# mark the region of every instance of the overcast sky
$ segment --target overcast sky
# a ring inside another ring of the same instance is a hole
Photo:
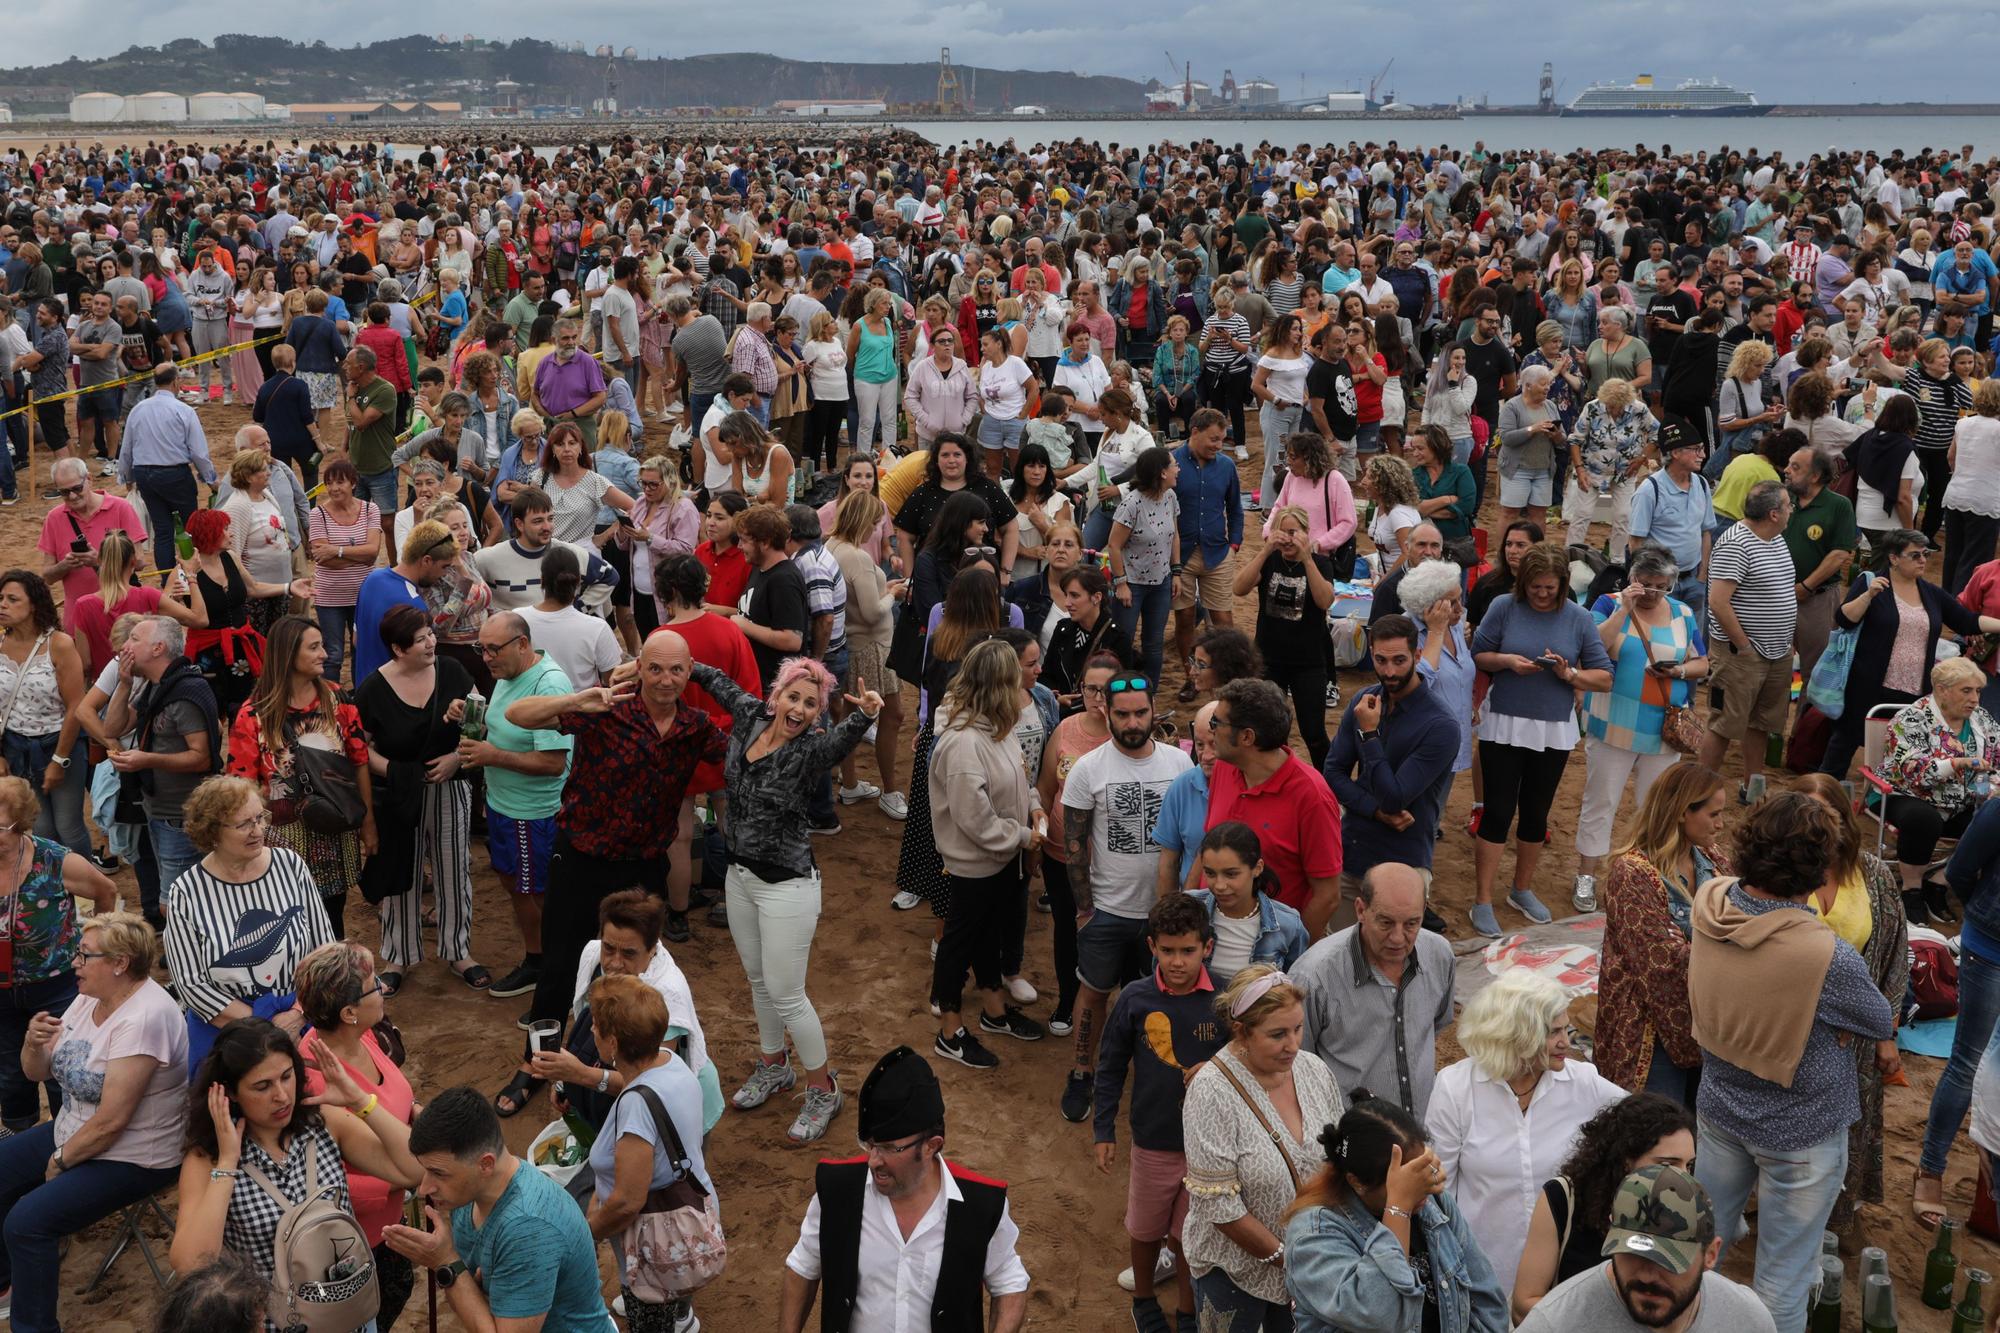
[[[479,5],[416,0],[396,5],[289,8],[263,30],[340,46],[420,31],[636,45],[645,56],[768,47],[791,57],[932,62],[940,45],[951,45],[956,62],[999,68],[1065,69],[1143,79],[1167,76],[1167,52],[1194,65],[1194,77],[1219,86],[1226,66],[1240,82],[1261,76],[1278,84],[1284,98],[1312,95],[1340,87],[1362,88],[1392,55],[1397,59],[1385,86],[1404,100],[1435,102],[1486,93],[1495,104],[1532,102],[1542,62],[1553,59],[1564,102],[1595,80],[1624,82],[1643,70],[1669,84],[1688,77],[1719,77],[1774,101],[1974,100],[1986,96],[1986,42],[1938,43],[1937,35],[1963,23],[1982,36],[1994,29],[1994,0],[1931,0],[1922,16],[1871,0],[1815,0],[1811,5],[1708,0],[1599,0],[1555,27],[1530,12],[1477,0],[1437,0],[1416,6],[1363,0],[1322,11],[1297,0],[1194,0],[1169,23],[1135,0],[872,0],[865,25],[827,19],[825,0],[764,0],[755,7],[755,35],[745,35],[729,16],[743,11],[660,5],[656,0],[600,0],[586,17],[559,19],[561,8],[519,0],[491,0]],[[89,5],[43,6],[34,23],[10,25],[5,61],[24,64],[109,56],[131,43],[157,45],[190,33],[193,12],[136,0],[99,0]],[[226,28],[240,31],[250,12],[212,11]]]

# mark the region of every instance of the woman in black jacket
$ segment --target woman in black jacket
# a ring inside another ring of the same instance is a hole
[[[1132,658],[1131,640],[1116,627],[1109,611],[1110,586],[1102,571],[1093,565],[1079,565],[1062,576],[1060,586],[1067,617],[1056,625],[1045,654],[1041,682],[1056,694],[1066,717],[1082,708],[1081,685],[1084,663],[1097,653],[1111,653],[1129,668]]]
[[[1667,416],[1679,417],[1697,430],[1703,439],[1712,445],[1717,441],[1711,410],[1717,387],[1719,347],[1723,316],[1718,308],[1710,307],[1697,314],[1676,341],[1662,383],[1662,412]]]
[[[1037,573],[1013,580],[1006,588],[1005,599],[1020,610],[1025,628],[1036,637],[1046,657],[1054,631],[1066,617],[1066,603],[1062,595],[1061,579],[1069,570],[1076,568],[1083,555],[1082,533],[1078,526],[1067,520],[1057,520],[1043,539],[1044,568]]]
[[[1887,576],[1860,575],[1850,586],[1846,603],[1837,609],[1835,627],[1859,630],[1847,680],[1841,717],[1835,722],[1820,771],[1843,780],[1862,739],[1868,710],[1885,703],[1908,704],[1929,692],[1941,627],[1960,635],[2000,633],[2000,618],[1975,614],[1939,586],[1922,579],[1931,544],[1919,530],[1895,529],[1887,533],[1880,544],[1888,566]]]
[[[926,537],[911,566],[910,596],[894,630],[888,663],[899,679],[921,688],[925,639],[931,610],[943,600],[945,590],[968,550],[993,550],[992,529],[993,511],[985,498],[969,489],[950,494],[929,523]]]

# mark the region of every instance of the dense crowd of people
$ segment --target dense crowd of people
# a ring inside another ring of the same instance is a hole
[[[0,153],[0,502],[51,501],[34,552],[0,575],[0,877],[7,909],[0,1018],[0,1210],[15,1326],[55,1330],[62,1238],[173,1187],[176,1326],[387,1330],[427,1273],[466,1326],[687,1333],[728,1248],[712,1127],[793,1093],[792,1144],[858,1134],[863,1156],[821,1163],[782,1277],[779,1328],[1022,1327],[1031,1285],[1014,1216],[1048,1206],[945,1156],[945,1096],[932,1060],[1010,1083],[1091,1133],[1097,1169],[1127,1175],[1125,1287],[1138,1330],[1803,1330],[1829,1230],[1852,1252],[1884,1181],[1884,1103],[1912,993],[1911,930],[1958,921],[1959,1023],[1905,1204],[1935,1226],[1960,1130],[1992,1162],[2000,958],[1999,684],[2000,379],[1992,376],[2000,165],[1958,153],[1516,152],[1389,145],[936,145],[902,132],[827,145],[632,138],[547,153],[470,135],[429,146],[161,142]],[[850,1087],[813,999],[824,845],[871,804],[899,841],[879,910],[929,909],[929,1056],[899,1045]],[[433,937],[436,956],[472,991],[527,1001],[504,1086],[413,1089],[388,1014]],[[1584,1047],[1563,985],[1518,968],[1461,997],[1450,934],[1497,938],[1551,922],[1556,906],[1603,915],[1597,1023]],[[759,1053],[728,1092],[675,950],[716,947],[727,931],[745,986],[699,1000],[748,1012]],[[474,877],[503,890],[519,961],[473,958]],[[502,1127],[548,1092],[574,1160],[510,1152]],[[1025,1090],[1003,1053],[1051,1037],[1070,1043],[1061,1082]],[[1750,1285],[1715,1271],[1758,1199]],[[251,410],[225,456],[208,435],[224,402]],[[1439,884],[1443,847],[1469,839],[1470,884]],[[1552,889],[1540,863],[1563,838],[1579,873]],[[1558,816],[1558,789],[1581,754],[1581,809]],[[1470,822],[1447,828],[1446,804],[1469,771]],[[617,1257],[615,1301],[598,1280],[597,1242]],[[141,910],[112,910],[127,865]]]

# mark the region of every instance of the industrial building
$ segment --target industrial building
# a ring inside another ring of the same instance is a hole
[[[887,114],[886,101],[862,99],[814,99],[810,100],[785,100],[774,103],[772,109],[779,114],[791,114],[801,116],[877,116]]]
[[[1239,86],[1240,104],[1255,107],[1273,106],[1280,101],[1280,90],[1276,83],[1260,78],[1254,78]]]
[[[248,92],[203,92],[190,97],[188,103],[191,119],[198,122],[218,122],[259,121],[267,118],[267,101],[262,95]]]
[[[389,122],[459,118],[463,113],[463,104],[457,101],[428,101],[313,103],[295,103],[290,106],[288,118],[296,122],[317,123]]]

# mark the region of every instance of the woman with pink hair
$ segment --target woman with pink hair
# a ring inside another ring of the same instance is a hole
[[[844,1104],[828,1055],[821,1023],[804,987],[822,889],[808,833],[807,803],[821,779],[860,742],[884,704],[876,692],[844,696],[854,711],[830,727],[818,726],[830,703],[836,681],[824,666],[809,657],[791,657],[781,663],[767,698],[760,699],[715,668],[695,662],[691,678],[732,714],[732,728],[724,771],[730,812],[726,830],[731,862],[724,883],[730,932],[749,981],[762,1055],[732,1103],[748,1111],[796,1085],[799,1077],[787,1055],[788,1033],[806,1082],[804,1105],[787,1134],[801,1144],[822,1138]]]

